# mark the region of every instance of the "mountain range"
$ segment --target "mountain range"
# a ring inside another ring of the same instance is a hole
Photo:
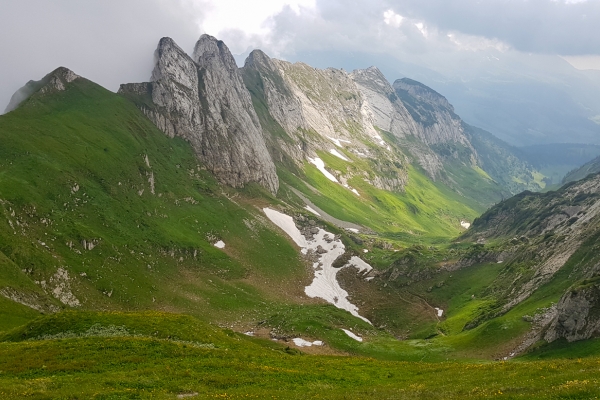
[[[277,60],[256,49],[239,69],[225,43],[203,34],[190,57],[170,37],[159,40],[150,82],[122,84],[116,95],[62,66],[39,81],[31,81],[12,98],[8,113],[0,117],[0,317],[0,352],[9,352],[10,346],[49,345],[51,353],[83,341],[93,348],[121,341],[143,353],[148,346],[189,346],[214,357],[224,348],[240,357],[265,357],[261,369],[276,364],[263,354],[274,351],[287,357],[301,351],[330,355],[368,356],[377,360],[442,362],[450,359],[468,363],[517,357],[535,365],[541,358],[560,358],[562,353],[597,356],[598,315],[597,256],[599,177],[587,166],[559,190],[541,193],[548,181],[524,153],[483,130],[465,123],[443,95],[408,77],[390,83],[376,67],[351,72]],[[160,386],[161,396],[195,393],[183,379],[173,390]],[[11,371],[11,385],[22,375],[7,357],[0,370]],[[214,393],[240,384],[226,381],[204,387]],[[8,393],[15,397],[19,387],[9,385]],[[75,388],[69,377],[60,387]],[[46,392],[56,397],[62,389],[57,387]],[[326,389],[338,394],[339,382]],[[87,385],[87,396],[100,389]],[[460,389],[446,397],[461,397]]]

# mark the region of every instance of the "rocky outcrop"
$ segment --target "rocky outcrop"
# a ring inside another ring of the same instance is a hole
[[[24,86],[15,92],[12,97],[4,112],[7,113],[17,108],[22,103],[35,93],[47,94],[65,90],[66,85],[81,77],[65,67],[59,67],[38,81],[30,81]]]
[[[220,181],[234,187],[241,187],[250,182],[257,182],[275,194],[279,185],[274,164],[266,147],[259,121],[240,73],[230,52],[224,43],[204,34],[196,44],[192,60],[171,38],[162,38],[155,54],[155,65],[150,83],[122,85],[119,92],[135,101],[139,108],[164,132],[171,137],[178,136],[189,141],[199,158]]]
[[[120,92],[135,101],[148,117],[167,135],[183,137],[191,143],[199,157],[221,182],[238,188],[249,182],[258,182],[273,192],[277,191],[278,183],[273,160],[300,169],[319,152],[335,154],[341,148],[367,161],[371,167],[364,180],[377,188],[401,192],[408,181],[408,164],[417,164],[434,180],[441,180],[459,193],[463,191],[448,171],[485,167],[465,130],[465,126],[446,99],[435,91],[415,81],[403,79],[391,85],[376,67],[351,72],[330,68],[321,70],[302,63],[291,63],[270,58],[260,50],[253,50],[240,70],[225,44],[204,34],[195,46],[193,57],[189,57],[169,38],[162,39],[156,52],[156,65],[149,83],[122,85]],[[338,180],[344,182],[364,172],[348,167],[346,171],[331,171]],[[494,185],[493,177],[488,181]]]
[[[394,89],[386,79],[378,68],[370,67],[364,70],[356,70],[351,73],[352,78],[366,100],[363,111],[376,127],[391,134],[402,141],[402,146],[407,150],[409,154],[416,158],[417,163],[425,170],[432,179],[438,179],[443,166],[442,159],[424,141],[402,140],[411,136],[420,138],[424,136],[422,132],[423,128],[413,118],[397,95]]]
[[[246,82],[249,86],[253,83],[259,84],[262,90],[259,95],[263,95],[270,114],[281,126],[286,132],[291,133],[301,129],[308,130],[309,126],[305,120],[300,100],[293,94],[281,75],[277,66],[265,53],[260,50],[255,50],[250,53],[245,62],[243,70],[252,82]]]
[[[546,341],[551,342],[560,338],[564,338],[569,342],[591,338],[600,334],[600,282],[585,283],[570,289],[561,299],[558,304],[556,316],[550,325],[544,337]]]

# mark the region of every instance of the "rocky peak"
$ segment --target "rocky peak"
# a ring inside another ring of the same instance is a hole
[[[265,68],[270,70],[274,70],[276,68],[270,57],[261,50],[255,48],[248,56],[245,61],[244,68],[264,69]]]
[[[355,70],[350,74],[353,80],[358,84],[363,86],[368,87],[373,90],[388,94],[391,96],[391,100],[393,103],[395,97],[394,90],[381,71],[375,66],[372,66],[366,69],[361,69]]]
[[[155,65],[150,83],[121,85],[120,92],[130,97],[161,130],[170,136],[181,136],[190,142],[198,156],[221,182],[237,188],[251,182],[257,182],[275,194],[279,184],[274,164],[267,150],[261,127],[251,101],[250,95],[244,84],[234,59],[225,44],[211,36],[203,35],[196,44],[192,60],[171,38],[162,38],[155,53]]]
[[[297,96],[293,93],[293,89],[289,82],[284,78],[283,70],[280,65],[280,61],[272,59],[260,50],[253,50],[246,59],[242,72],[246,86],[252,90],[254,94],[262,99],[267,107],[272,117],[287,133],[292,135],[299,129],[308,129],[308,125],[305,119],[301,103]],[[303,154],[296,154],[291,157],[301,160]]]
[[[232,76],[241,78],[237,72],[238,68],[234,58],[230,51],[223,41],[218,40],[214,37],[206,34],[203,34],[197,42],[194,48],[193,57],[194,61],[201,67],[207,68],[211,67],[222,67],[232,74]]]
[[[4,112],[6,113],[15,109],[24,101],[37,92],[46,94],[65,90],[68,84],[81,77],[69,69],[64,67],[59,67],[38,81],[29,81],[21,88],[14,93]]]
[[[151,82],[156,82],[165,79],[172,79],[177,82],[182,83],[189,88],[189,78],[196,75],[196,66],[191,58],[169,37],[163,37],[160,41],[154,55],[155,60],[155,65],[151,77]]]
[[[421,83],[408,78],[402,78],[394,82],[393,86],[396,91],[406,91],[409,95],[422,101],[432,103],[447,109],[452,113],[454,113],[454,109],[447,99],[436,91]]]

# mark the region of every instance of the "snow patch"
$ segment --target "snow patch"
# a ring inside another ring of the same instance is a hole
[[[359,273],[366,272],[370,272],[373,268],[367,263],[358,257],[357,256],[353,256],[345,266],[353,266],[357,269],[358,269]]]
[[[213,245],[216,247],[220,249],[226,248],[225,247],[225,243],[221,240],[217,242]]]
[[[333,155],[345,161],[349,162],[350,160],[346,157],[340,153],[336,150],[335,149],[331,149],[329,152]]]
[[[342,142],[350,144],[351,142],[346,140],[333,138],[331,137],[327,137],[338,147],[343,148],[342,144],[341,144]]]
[[[359,192],[355,189],[354,188],[350,190],[352,191],[352,192],[359,196],[360,196]]]
[[[250,337],[254,336],[254,332],[250,331],[246,332],[244,332],[244,335],[248,336],[252,336]]]
[[[334,182],[339,183],[339,182],[335,176],[325,169],[325,165],[323,160],[322,160],[318,157],[313,158],[315,159],[309,158],[308,157],[309,162],[316,166],[319,171],[322,172],[325,177]]]
[[[461,225],[464,229],[469,229],[471,225],[472,224],[463,220],[462,219],[460,223]]]
[[[359,230],[355,228],[345,228],[349,231],[355,233],[359,233]]]
[[[318,340],[316,341],[311,342],[301,338],[294,338],[292,340],[296,346],[300,347],[323,346],[323,342]]]
[[[362,342],[363,340],[363,338],[354,334],[354,333],[346,329],[341,329],[351,338],[357,341]]]
[[[367,253],[370,251],[367,249],[363,249],[363,253]]]
[[[365,278],[366,281],[370,281],[374,279],[374,277],[369,277]]]
[[[315,234],[312,240],[306,240],[294,223],[292,217],[268,208],[262,209],[268,218],[290,236],[301,249],[302,254],[306,254],[310,251],[318,255],[318,260],[313,263],[314,275],[313,282],[305,288],[306,295],[312,298],[321,298],[341,309],[345,310],[369,323],[367,319],[359,315],[357,306],[348,301],[348,292],[341,288],[337,280],[337,273],[343,268],[353,265],[360,271],[370,270],[372,267],[357,257],[353,257],[348,264],[339,269],[333,267],[333,262],[340,256],[345,253],[345,247],[341,240],[331,240],[335,235],[322,229]],[[317,254],[319,246],[322,250]]]
[[[305,239],[300,232],[296,226],[294,222],[292,217],[271,209],[269,208],[264,208],[263,211],[268,218],[275,224],[284,231],[287,235],[291,237],[298,246],[302,248],[307,248],[307,244]]]
[[[436,307],[435,309],[437,313],[438,318],[439,317],[442,317],[444,312],[442,309]]]
[[[310,207],[311,206],[306,205],[304,208],[315,215],[320,217],[321,215],[315,210]]]

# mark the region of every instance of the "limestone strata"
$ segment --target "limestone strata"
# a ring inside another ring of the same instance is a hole
[[[203,35],[196,45],[192,59],[169,38],[162,38],[155,54],[156,61],[150,83],[121,85],[120,92],[133,99],[147,116],[164,132],[171,137],[180,136],[190,142],[199,158],[220,181],[234,187],[241,187],[250,182],[257,182],[272,192],[276,192],[279,184],[274,165],[262,135],[262,129],[248,93],[234,59],[225,44],[208,35]]]

